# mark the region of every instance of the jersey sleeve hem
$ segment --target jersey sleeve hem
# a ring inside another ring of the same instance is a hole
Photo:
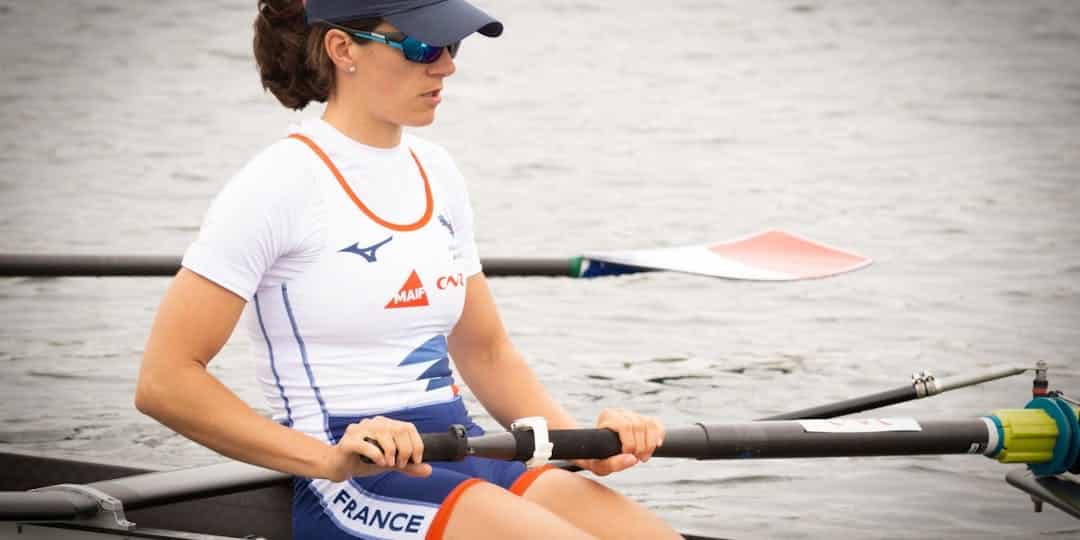
[[[190,251],[182,259],[181,266],[191,271],[238,296],[246,301],[250,301],[255,292],[249,285],[245,285],[247,280],[240,277],[227,275],[218,267],[203,260],[202,256]]]

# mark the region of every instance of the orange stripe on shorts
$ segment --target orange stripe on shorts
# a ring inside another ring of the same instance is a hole
[[[426,540],[441,540],[443,536],[454,506],[464,491],[470,487],[483,482],[480,478],[471,478],[466,480],[454,488],[442,503],[434,518],[426,536]]]
[[[556,468],[555,466],[549,464],[538,468],[528,470],[516,479],[514,483],[510,486],[509,491],[519,496],[523,496],[535,480],[543,473]]]

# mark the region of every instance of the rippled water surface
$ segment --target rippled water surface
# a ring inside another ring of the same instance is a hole
[[[501,17],[508,30],[502,39],[470,38],[447,85],[437,124],[420,132],[450,148],[469,180],[482,255],[563,257],[584,251],[701,243],[779,227],[872,256],[874,267],[828,280],[776,284],[733,282],[673,274],[580,281],[540,278],[500,279],[492,284],[512,336],[550,388],[584,421],[604,406],[629,406],[676,424],[743,420],[901,385],[915,369],[957,375],[999,364],[1051,363],[1053,385],[1080,394],[1080,8],[1076,1],[707,1],[491,0],[479,2]],[[253,1],[0,0],[0,252],[179,254],[193,238],[210,198],[254,152],[282,136],[289,123],[320,111],[287,112],[260,89],[250,53]],[[1080,523],[1053,509],[1033,515],[1028,498],[1002,481],[1008,468],[981,457],[948,457],[698,463],[658,460],[609,480],[684,530],[742,538],[1080,537]],[[130,404],[137,363],[165,279],[16,279],[0,279],[0,446],[85,457],[184,466],[220,459],[138,414]],[[970,416],[1024,404],[1030,380],[1024,376],[889,409],[887,415]],[[210,368],[245,399],[265,411],[242,335],[229,344]]]

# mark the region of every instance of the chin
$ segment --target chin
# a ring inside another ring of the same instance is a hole
[[[435,119],[434,110],[432,112],[424,114],[418,114],[405,120],[402,125],[409,127],[425,127],[431,125]]]

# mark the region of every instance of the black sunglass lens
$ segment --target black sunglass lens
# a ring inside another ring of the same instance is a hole
[[[436,47],[410,37],[406,37],[401,43],[402,43],[406,58],[412,61],[426,64],[433,63],[438,60],[445,48],[451,57],[455,57],[460,49],[461,42],[455,42],[443,47]]]
[[[421,63],[431,63],[437,60],[441,49],[433,47],[421,41],[407,36],[401,43],[406,57],[410,61]]]

